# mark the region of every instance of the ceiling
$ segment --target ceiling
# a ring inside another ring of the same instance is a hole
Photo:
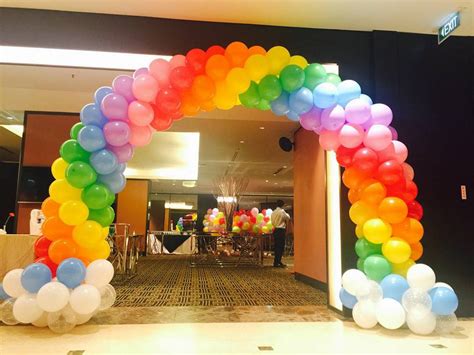
[[[98,13],[204,21],[314,28],[369,31],[378,30],[434,34],[446,17],[461,9],[461,27],[455,31],[454,35],[473,36],[474,32],[473,13],[474,9],[473,0],[305,0],[265,0],[251,1],[245,0],[205,1],[187,0],[122,0],[118,1],[96,0],[2,0],[2,6],[11,7]]]

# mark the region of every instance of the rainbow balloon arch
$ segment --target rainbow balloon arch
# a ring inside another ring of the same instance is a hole
[[[448,284],[436,283],[435,274],[429,266],[415,263],[422,255],[422,207],[416,200],[418,189],[413,180],[415,171],[406,161],[408,154],[407,147],[399,141],[395,129],[391,127],[392,110],[382,103],[373,103],[370,97],[362,93],[359,84],[351,80],[342,81],[338,75],[327,72],[320,63],[309,64],[304,57],[290,54],[286,47],[276,46],[267,51],[259,46],[248,47],[240,42],[233,42],[225,48],[215,45],[206,50],[192,49],[185,55],[175,55],[168,61],[161,59],[152,60],[148,68],[137,69],[132,76],[120,75],[113,82],[111,87],[101,87],[95,92],[94,102],[82,107],[80,121],[71,128],[70,139],[62,144],[59,157],[51,166],[55,180],[49,187],[49,196],[41,206],[46,219],[35,247],[36,261],[23,269],[12,270],[4,277],[0,295],[3,299],[1,318],[6,324],[29,323],[61,333],[87,321],[98,311],[110,307],[115,301],[115,292],[110,283],[113,276],[113,266],[107,261],[110,251],[106,238],[109,225],[114,221],[114,211],[111,206],[117,193],[125,187],[125,163],[132,158],[134,149],[149,144],[154,131],[165,131],[177,120],[215,109],[228,110],[238,105],[261,110],[270,110],[275,114],[300,123],[303,128],[318,133],[320,145],[326,150],[336,151],[338,163],[345,168],[342,178],[344,184],[349,188],[350,218],[355,223],[357,267],[343,273],[340,299],[345,307],[352,309],[353,318],[360,327],[371,328],[378,324],[389,329],[396,329],[406,324],[416,334],[446,333],[453,330],[456,324],[457,296]]]

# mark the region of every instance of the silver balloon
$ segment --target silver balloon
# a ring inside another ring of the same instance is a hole
[[[437,315],[436,318],[436,326],[435,331],[439,334],[448,334],[452,332],[456,329],[457,323],[457,318],[455,314],[454,313],[452,314],[444,316],[442,315]]]
[[[71,309],[69,305],[60,311],[49,313],[48,316],[48,327],[54,332],[60,334],[66,333],[72,330],[77,324],[77,320],[75,312]]]
[[[417,318],[425,317],[431,310],[432,306],[432,301],[430,297],[427,292],[422,289],[418,288],[411,288],[403,294],[402,300],[402,304],[406,311],[411,315]]]
[[[101,302],[98,308],[99,311],[107,309],[111,307],[112,307],[115,302],[116,298],[116,292],[113,286],[109,284],[107,284],[99,289],[101,296]]]
[[[362,282],[357,289],[356,293],[356,297],[359,302],[370,301],[376,304],[377,303],[382,300],[383,296],[383,291],[380,285],[375,281],[371,280],[367,280]]]
[[[4,324],[9,325],[15,325],[19,323],[19,321],[14,317],[13,312],[13,307],[15,300],[16,299],[11,298],[6,300],[0,305],[0,319]]]

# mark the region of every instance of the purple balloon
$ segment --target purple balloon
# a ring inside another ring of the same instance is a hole
[[[125,75],[121,75],[116,77],[113,81],[112,85],[114,92],[121,95],[129,102],[133,101],[136,99],[135,98],[132,91],[133,79],[131,76]]]
[[[346,119],[349,123],[358,124],[362,124],[369,120],[371,116],[371,106],[367,102],[359,98],[357,98],[352,100],[346,105],[345,109],[345,113]]]
[[[103,130],[105,138],[108,144],[114,146],[122,146],[128,143],[130,136],[130,128],[128,124],[123,121],[110,121],[104,125]]]
[[[388,126],[388,127],[392,134],[392,140],[398,140],[398,133],[395,128],[391,127],[393,126]]]
[[[149,73],[148,68],[144,67],[137,69],[133,74],[133,78],[135,78],[139,76],[140,75],[148,75]]]
[[[389,126],[392,121],[393,117],[392,111],[391,110],[387,105],[378,103],[379,104],[373,104],[371,107],[371,118],[372,124],[378,124],[386,126]]]
[[[306,113],[302,114],[300,117],[300,123],[303,128],[307,130],[313,130],[313,131],[321,127],[321,115],[322,111],[319,107],[313,106],[311,110]]]
[[[104,115],[110,119],[121,120],[128,120],[128,103],[126,99],[121,95],[114,93],[112,93],[105,96],[101,103],[101,109]]]
[[[107,149],[111,151],[115,154],[117,158],[119,163],[124,163],[131,159],[133,156],[134,149],[132,145],[128,143],[127,144],[120,146],[110,146],[112,145],[107,146]]]
[[[343,126],[345,122],[345,112],[343,107],[339,105],[336,105],[331,107],[324,109],[321,114],[321,123],[323,127],[328,130],[335,131],[339,130]]]

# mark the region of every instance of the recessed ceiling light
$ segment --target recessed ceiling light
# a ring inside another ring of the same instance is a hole
[[[265,180],[266,183],[270,182],[268,181],[270,180]]]
[[[264,130],[266,128],[262,126],[259,127],[260,130]]]
[[[6,116],[6,119],[10,120],[14,120],[16,118],[12,116]]]
[[[240,141],[241,145],[242,144],[246,142],[243,140]]]
[[[276,183],[275,181],[274,185],[278,185],[277,181]]]
[[[276,176],[278,174],[273,174],[273,176]]]
[[[282,167],[285,169],[288,167],[285,165]]]

